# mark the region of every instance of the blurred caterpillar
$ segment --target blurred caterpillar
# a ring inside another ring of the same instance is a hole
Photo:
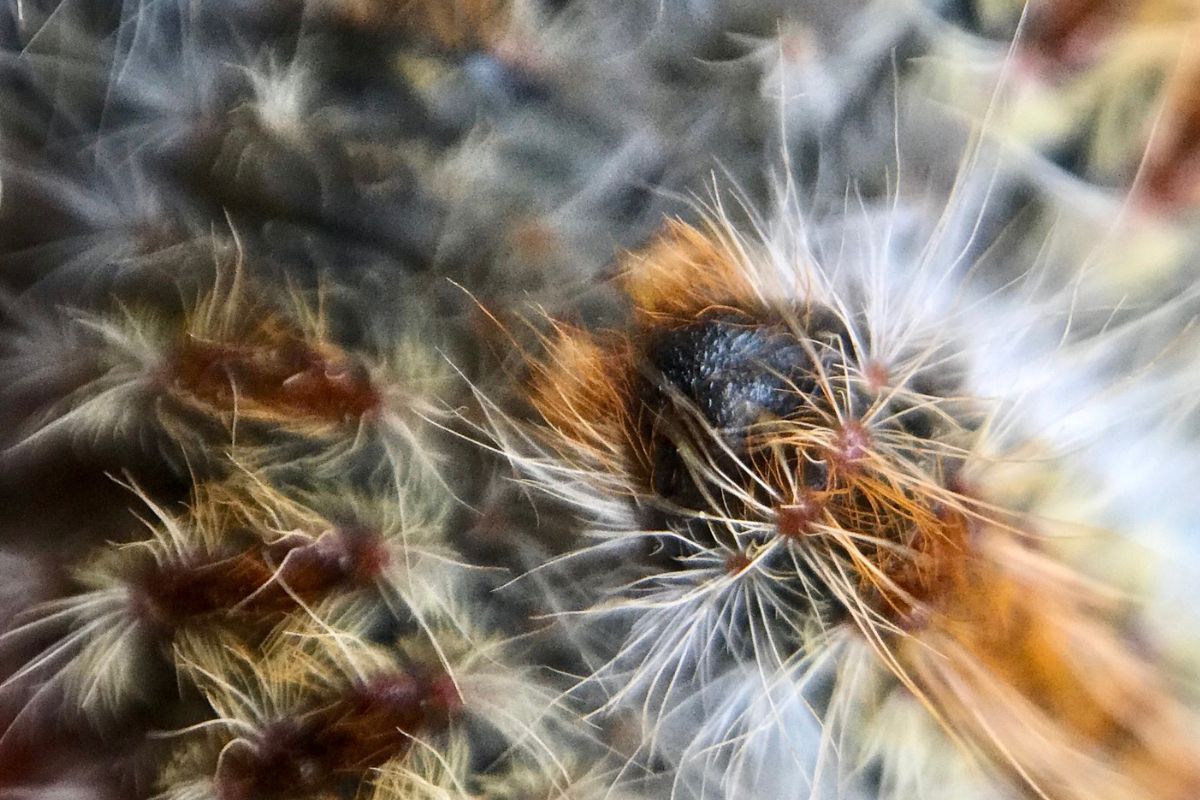
[[[1018,65],[1010,92],[1014,98],[1006,126],[1018,141],[1030,142],[1048,154],[1049,160],[1080,180],[1071,187],[1079,194],[1129,188],[1132,195],[1114,197],[1152,215],[1186,216],[1198,203],[1197,145],[1200,140],[1200,65],[1196,45],[1200,38],[1200,4],[1192,0],[1139,0],[1130,3],[1105,0],[1036,0],[1027,3],[1008,0],[979,0],[963,4],[962,16],[971,20],[965,27],[994,40],[994,49],[1007,49],[1013,37]]]

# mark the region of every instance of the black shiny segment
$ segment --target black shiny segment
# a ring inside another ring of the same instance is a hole
[[[711,425],[725,433],[743,430],[763,415],[784,416],[795,410],[798,401],[793,384],[805,394],[813,388],[812,378],[807,374],[810,360],[808,353],[794,335],[772,327],[756,326],[724,319],[715,319],[664,331],[656,335],[647,348],[646,363],[661,375],[663,388],[669,387],[694,403]]]
[[[647,447],[648,482],[654,494],[677,505],[694,508],[704,503],[704,495],[690,475],[679,448],[696,422],[685,420],[688,413],[678,401],[693,405],[720,436],[729,453],[698,442],[697,450],[703,450],[732,476],[740,474],[734,461],[745,456],[745,438],[750,427],[766,419],[795,417],[820,399],[815,355],[828,374],[841,375],[841,368],[836,366],[849,346],[847,333],[835,316],[826,309],[815,309],[798,316],[794,325],[777,316],[767,320],[732,311],[716,312],[693,322],[653,330],[642,345],[643,371],[634,414]]]

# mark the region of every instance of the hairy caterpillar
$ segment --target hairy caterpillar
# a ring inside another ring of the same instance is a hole
[[[598,525],[596,550],[614,551],[632,564],[625,576],[600,573],[596,613],[626,619],[624,640],[596,679],[609,685],[609,706],[640,705],[649,711],[648,746],[678,737],[669,717],[710,684],[746,682],[747,689],[709,709],[692,745],[718,794],[733,792],[756,729],[786,739],[805,708],[820,724],[812,773],[836,772],[832,784],[811,791],[863,791],[863,769],[904,797],[903,764],[866,733],[890,694],[921,707],[955,741],[1013,786],[1042,797],[1189,797],[1198,789],[1192,713],[1140,649],[1112,597],[1054,556],[1052,525],[988,501],[989,466],[999,455],[987,440],[994,418],[961,384],[971,352],[956,352],[948,313],[939,332],[902,319],[905,297],[873,298],[886,280],[849,262],[825,268],[812,250],[762,246],[714,222],[705,231],[675,223],[655,244],[628,259],[621,281],[635,309],[630,333],[594,334],[559,326],[547,336],[545,357],[533,362],[529,396],[542,424],[517,436],[501,425],[515,462],[553,495],[576,504]],[[822,683],[821,699],[804,699]]]
[[[432,480],[438,467],[420,443],[422,420],[443,414],[435,396],[447,370],[423,346],[404,341],[363,342],[364,347],[378,350],[369,357],[341,347],[330,338],[322,309],[295,295],[281,308],[262,303],[253,284],[245,285],[240,265],[228,271],[219,270],[217,283],[178,318],[159,316],[153,310],[122,308],[108,315],[81,312],[67,323],[67,331],[49,334],[40,326],[28,333],[29,358],[43,357],[57,348],[91,350],[87,378],[64,398],[51,404],[34,427],[8,450],[10,459],[48,449],[59,439],[100,451],[132,440],[163,452],[171,461],[188,461],[198,470],[223,449],[236,448],[239,460],[251,464],[309,461],[311,471],[328,472],[374,458],[361,451],[382,450],[389,466],[382,471],[397,485],[417,474],[401,453],[413,452]]]
[[[553,705],[537,701],[539,693],[549,694],[532,676],[505,670],[497,657],[504,644],[462,635],[463,621],[435,627],[431,640],[421,637],[399,643],[399,657],[379,645],[363,640],[360,633],[336,619],[316,622],[307,633],[302,625],[268,642],[260,655],[228,642],[185,639],[178,644],[180,666],[194,675],[218,716],[186,733],[198,740],[186,743],[161,777],[164,798],[239,798],[323,796],[345,782],[369,784],[377,769],[385,774],[405,769],[409,749],[453,753],[462,747],[462,726],[474,717],[498,731],[542,768],[553,770],[554,753],[541,738],[552,733]],[[447,737],[450,744],[435,744]]]
[[[1013,3],[1006,0],[633,0],[620,6],[556,0],[10,1],[0,16],[0,364],[0,573],[0,796],[244,800],[279,797],[462,800],[782,798],[1188,798],[1197,792],[1194,578],[1196,375],[1191,1]],[[140,490],[108,488],[107,471]]]

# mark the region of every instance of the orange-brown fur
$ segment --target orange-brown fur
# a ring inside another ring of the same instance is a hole
[[[728,305],[743,309],[762,305],[759,293],[734,254],[726,244],[717,239],[715,230],[706,232],[676,220],[667,222],[664,232],[643,251],[631,254],[624,261],[621,278],[622,286],[632,303],[642,325],[654,324],[665,318],[693,318],[714,305]]]
[[[162,389],[176,400],[226,422],[242,420],[324,429],[355,424],[378,409],[383,400],[364,362],[326,338],[320,317],[303,322],[283,315],[278,310],[249,301],[250,294],[235,273],[229,287],[220,286],[199,302],[171,347],[157,377]],[[306,309],[299,309],[302,320],[311,315]]]
[[[346,354],[330,344],[305,341],[294,333],[264,326],[254,335],[236,341],[211,341],[188,336],[177,345],[171,357],[170,374],[171,387],[189,398],[224,414],[236,413],[250,418],[287,419],[307,419],[337,423],[358,418],[377,407],[380,399],[363,367]]]

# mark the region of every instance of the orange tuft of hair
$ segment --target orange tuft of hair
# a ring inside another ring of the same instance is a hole
[[[644,323],[662,322],[664,318],[693,318],[714,307],[730,306],[742,309],[760,306],[762,302],[751,278],[731,244],[720,237],[715,230],[704,231],[677,220],[668,220],[665,231],[643,250],[627,255],[622,266],[621,284]]]
[[[532,366],[533,372],[527,388],[530,401],[544,422],[571,445],[606,463],[620,460],[628,441],[628,400],[630,385],[631,354],[625,341],[614,339],[607,348],[586,332],[559,324],[548,344],[547,360]]]

